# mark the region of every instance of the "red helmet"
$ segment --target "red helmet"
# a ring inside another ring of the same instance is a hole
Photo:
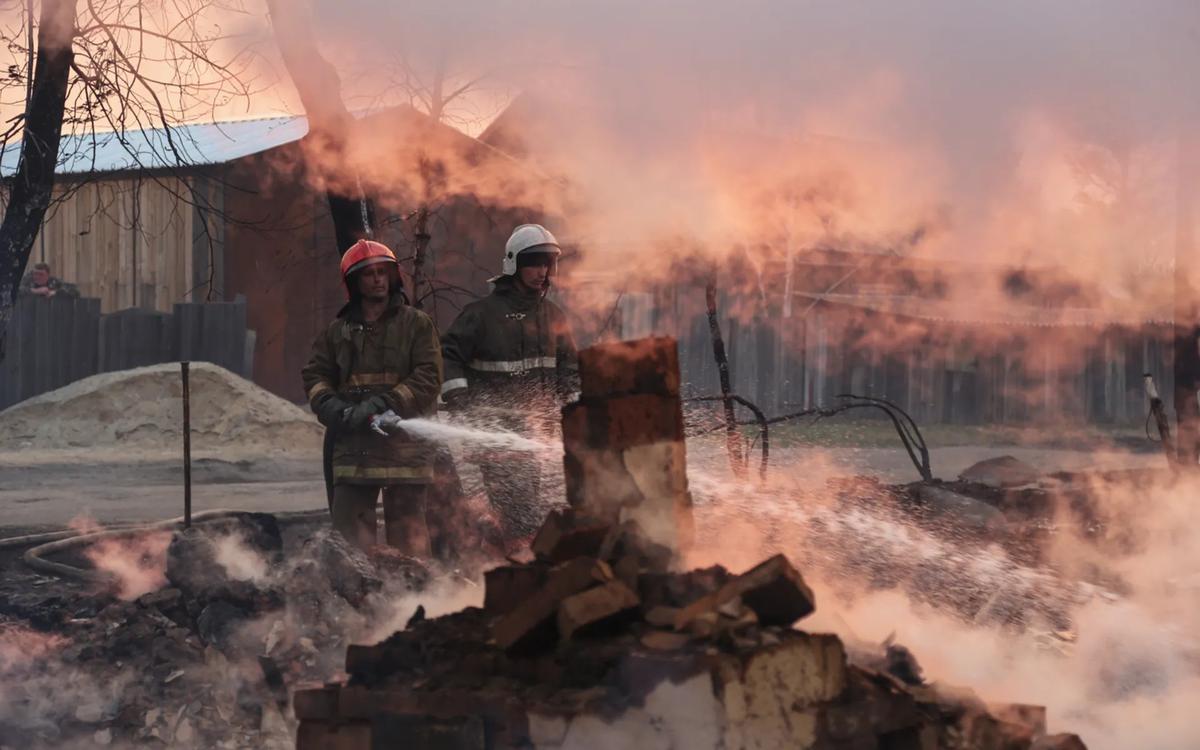
[[[350,287],[350,275],[367,266],[379,263],[389,263],[398,269],[398,262],[393,252],[383,244],[372,240],[360,239],[343,254],[339,268],[348,294],[352,294]]]

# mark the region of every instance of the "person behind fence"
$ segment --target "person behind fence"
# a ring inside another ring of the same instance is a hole
[[[316,337],[310,362],[301,371],[309,401],[320,422],[332,432],[332,526],[351,542],[365,550],[376,541],[376,498],[382,494],[386,543],[414,556],[428,556],[430,543],[425,515],[429,486],[433,478],[433,446],[403,433],[402,419],[432,416],[436,411],[442,365],[438,335],[432,319],[406,303],[395,256],[384,244],[361,239],[342,256],[341,272],[349,300],[331,324]]]
[[[577,390],[577,351],[564,311],[546,298],[562,251],[553,234],[538,224],[518,225],[505,245],[501,274],[490,280],[494,287],[490,295],[466,306],[443,337],[442,352],[446,370],[441,395],[449,411],[471,411],[473,420],[520,432],[543,429],[558,421],[560,405]],[[499,514],[507,536],[512,539],[534,533],[542,521],[544,506],[537,501],[540,483],[538,458],[526,452],[495,450],[473,456],[479,465],[490,503]]]
[[[78,298],[79,292],[75,285],[67,283],[52,275],[50,264],[40,262],[35,264],[33,269],[30,273],[23,277],[19,286],[19,293],[24,296],[34,296],[48,299],[56,297]]]

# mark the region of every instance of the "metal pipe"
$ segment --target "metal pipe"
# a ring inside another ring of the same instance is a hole
[[[191,489],[190,425],[190,408],[189,361],[181,361],[183,416],[183,444],[184,476],[184,513],[183,520],[184,528],[191,528],[191,508],[192,504]]]

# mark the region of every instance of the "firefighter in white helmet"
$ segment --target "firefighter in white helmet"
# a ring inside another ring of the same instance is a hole
[[[520,432],[553,422],[564,400],[577,389],[577,351],[563,310],[546,298],[562,252],[555,235],[539,224],[524,224],[515,228],[506,244],[499,276],[490,279],[494,286],[490,295],[466,306],[442,339],[444,378],[441,394],[449,410],[474,410]],[[534,533],[541,521],[542,509],[536,501],[540,484],[537,461],[524,452],[492,451],[478,457],[489,500],[500,515],[508,538],[514,539]]]

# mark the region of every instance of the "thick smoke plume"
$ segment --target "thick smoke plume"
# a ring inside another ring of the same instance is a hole
[[[591,268],[612,268],[616,259],[637,258],[640,276],[666,273],[684,252],[714,256],[764,252],[775,262],[800,249],[823,245],[1036,267],[1058,265],[1114,294],[1110,305],[1135,307],[1171,267],[1181,225],[1192,221],[1180,189],[1190,180],[1198,110],[1187,76],[1200,62],[1195,5],[1182,2],[1070,4],[1023,2],[991,7],[932,1],[913,6],[871,1],[851,7],[769,2],[734,7],[724,4],[573,3],[560,5],[479,3],[468,6],[356,0],[315,5],[323,43],[344,74],[352,106],[407,101],[412,81],[442,80],[448,92],[468,84],[462,100],[480,105],[473,131],[485,126],[495,93],[519,94],[520,130],[532,169],[570,182],[578,200],[563,203],[555,179],[546,184],[540,203],[563,214],[563,228]],[[503,201],[505,185],[452,163],[448,190],[469,182],[488,199]],[[395,159],[397,185],[414,179],[403,159]],[[528,184],[511,197],[517,206],[531,203]],[[369,163],[378,180],[387,164]]]
[[[1085,541],[1065,517],[1039,563],[1023,560],[996,544],[915,523],[877,484],[835,479],[840,473],[820,450],[813,450],[790,478],[777,469],[770,484],[750,493],[722,471],[694,466],[689,477],[697,501],[701,540],[695,564],[723,563],[736,571],[750,566],[768,550],[782,551],[799,563],[818,594],[817,612],[801,626],[838,632],[857,653],[869,657],[889,637],[911,649],[931,681],[974,689],[985,701],[1046,704],[1052,731],[1077,731],[1090,747],[1102,750],[1133,747],[1190,748],[1200,742],[1192,708],[1200,697],[1200,621],[1197,604],[1200,539],[1194,525],[1183,520],[1194,506],[1195,480],[1138,472],[1138,478],[1094,479],[1087,493],[1108,531]]]

